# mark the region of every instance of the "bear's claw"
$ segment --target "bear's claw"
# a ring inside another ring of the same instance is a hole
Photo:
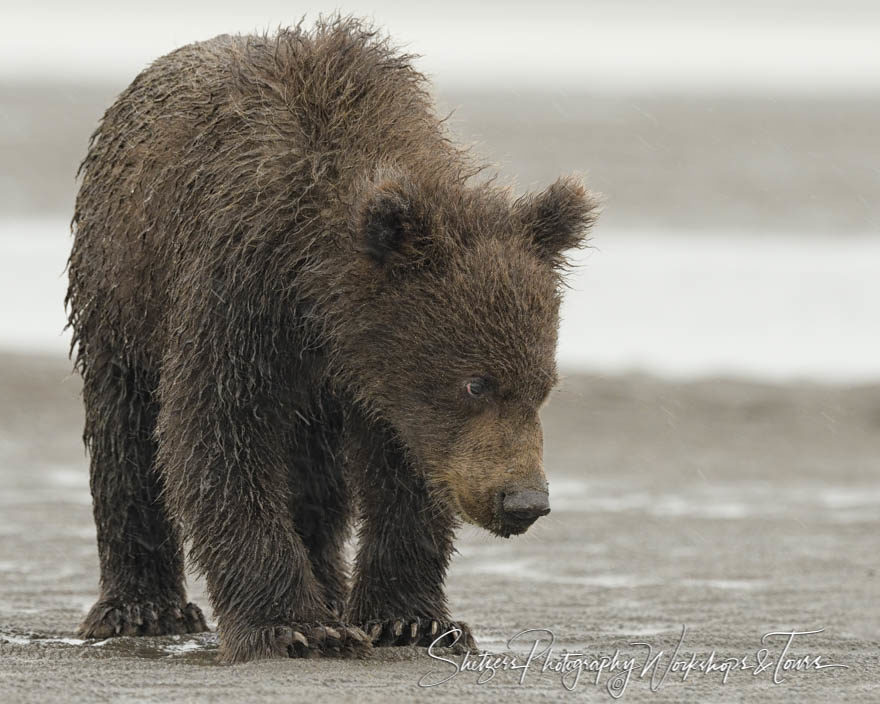
[[[461,622],[451,622],[435,619],[422,619],[413,617],[382,620],[370,620],[363,627],[375,647],[405,646],[410,645],[425,647],[433,644],[437,647],[450,647],[458,653],[467,650],[476,651],[477,647],[468,625]]]
[[[366,654],[371,648],[370,638],[359,628],[339,623],[330,625],[320,624],[297,624],[275,627],[274,638],[278,650],[292,658],[307,657],[318,655],[344,657],[358,657]]]
[[[209,631],[201,609],[193,603],[182,605],[148,601],[139,602],[114,599],[103,599],[96,602],[79,628],[79,635],[84,638],[107,638],[117,636],[146,636],[175,635]]]

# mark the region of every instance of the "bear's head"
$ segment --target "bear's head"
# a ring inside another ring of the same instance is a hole
[[[550,509],[542,460],[543,442],[539,411],[557,381],[555,356],[566,251],[582,243],[598,212],[597,203],[576,178],[562,178],[542,192],[515,200],[504,190],[488,185],[466,187],[437,178],[415,178],[396,172],[385,172],[365,185],[355,211],[353,229],[362,253],[358,281],[358,387],[395,431],[417,471],[422,471],[439,500],[466,520],[504,537],[521,533]]]

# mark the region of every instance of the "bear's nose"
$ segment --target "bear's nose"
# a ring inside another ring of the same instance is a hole
[[[549,498],[547,491],[529,490],[510,491],[504,495],[502,506],[505,517],[519,521],[533,521],[540,517],[550,513]]]

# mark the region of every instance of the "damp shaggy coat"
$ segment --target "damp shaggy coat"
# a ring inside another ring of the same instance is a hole
[[[186,599],[182,542],[190,541],[190,558],[206,579],[226,661],[311,654],[362,654],[373,646],[429,643],[474,645],[468,627],[450,618],[443,586],[456,526],[464,519],[505,537],[522,532],[549,509],[538,411],[556,381],[555,356],[564,250],[579,244],[595,217],[595,202],[575,178],[561,179],[543,192],[514,200],[508,190],[489,184],[466,152],[451,142],[412,63],[363,23],[338,17],[268,36],[223,36],[176,50],[145,69],[108,110],[90,142],[76,202],[67,303],[83,390],[101,573],[101,595],[80,628],[86,638],[205,631],[203,613]],[[359,548],[350,581],[341,554],[353,516],[358,516]]]

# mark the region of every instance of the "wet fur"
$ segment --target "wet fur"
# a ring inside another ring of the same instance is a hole
[[[362,22],[338,17],[318,22],[313,30],[288,29],[271,36],[223,36],[179,49],[153,63],[118,97],[91,138],[75,208],[67,301],[77,368],[83,376],[87,442],[101,567],[101,598],[82,626],[85,636],[143,632],[140,603],[159,612],[148,632],[189,632],[206,627],[184,596],[181,538],[191,540],[191,558],[206,580],[219,626],[224,659],[233,661],[296,653],[297,634],[312,634],[310,648],[345,654],[365,651],[358,630],[343,631],[339,639],[314,635],[322,624],[386,625],[404,619],[450,623],[443,587],[461,496],[489,512],[490,489],[507,480],[499,468],[516,465],[519,478],[541,484],[538,408],[552,385],[563,249],[578,243],[595,216],[595,203],[575,180],[562,180],[543,194],[513,201],[508,190],[474,179],[481,167],[449,139],[431,104],[424,79],[403,56]],[[487,365],[505,381],[501,410],[461,405],[460,380]],[[467,429],[479,415],[487,432],[530,433],[528,457],[517,459],[498,436],[480,444]],[[355,508],[360,512],[359,545],[351,596],[341,551]],[[468,447],[483,458],[468,475]]]

